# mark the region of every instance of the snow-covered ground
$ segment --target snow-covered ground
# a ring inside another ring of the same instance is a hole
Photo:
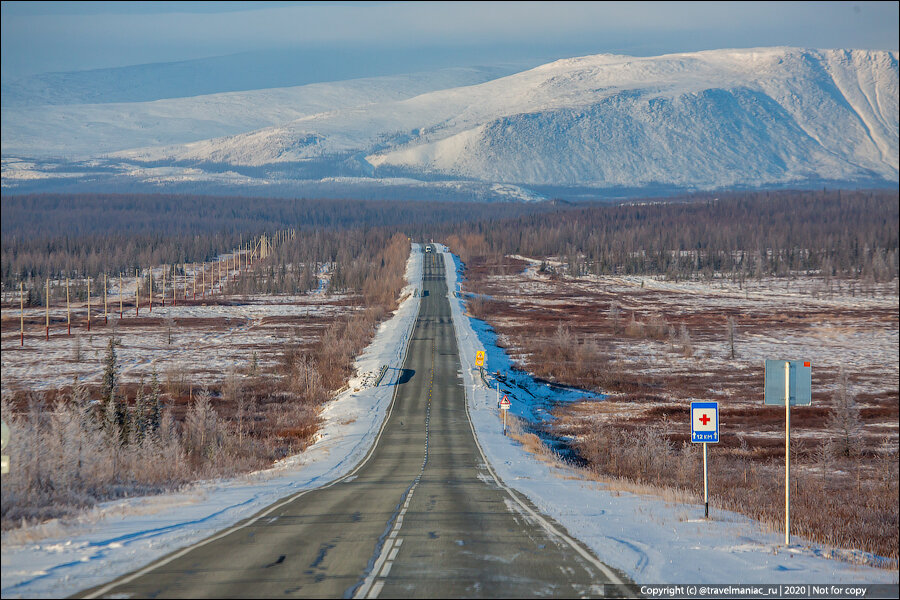
[[[52,522],[2,534],[2,597],[61,597],[101,584],[174,550],[197,541],[250,516],[279,499],[333,481],[354,467],[370,448],[386,415],[405,356],[407,343],[418,312],[420,297],[413,293],[422,280],[422,254],[414,244],[406,274],[408,284],[401,293],[403,301],[393,317],[381,325],[372,343],[356,361],[357,377],[350,381],[350,389],[328,404],[322,414],[323,422],[319,440],[304,452],[282,461],[270,469],[231,479],[198,483],[181,492],[104,503],[75,522]],[[378,371],[383,364],[389,366],[387,375],[378,387],[365,387],[366,375]]]
[[[661,498],[618,491],[602,483],[582,479],[577,473],[527,452],[519,443],[502,434],[495,390],[485,385],[474,366],[476,350],[486,350],[488,370],[502,369],[510,361],[486,334],[487,329],[465,315],[462,299],[451,294],[451,307],[457,335],[469,410],[478,440],[494,469],[507,485],[526,495],[541,511],[557,520],[572,534],[588,545],[604,563],[621,570],[637,583],[898,583],[898,572],[854,564],[864,557],[854,551],[824,548],[794,536],[790,548],[783,547],[783,533],[771,531],[743,515],[711,509],[711,520],[703,519],[703,505],[669,502]],[[514,414],[532,419],[534,415],[532,395],[542,397],[549,393],[525,375],[519,373],[517,383],[530,391],[525,393],[509,385],[501,389],[510,395]],[[459,291],[459,261],[444,248],[448,288]]]
[[[501,433],[495,391],[485,385],[474,366],[475,350],[486,349],[488,369],[504,369],[509,362],[503,351],[482,336],[486,330],[464,315],[462,301],[452,294],[450,299],[461,357],[468,406],[479,442],[493,467],[506,484],[524,494],[540,509],[593,549],[599,558],[638,582],[651,583],[839,583],[897,583],[899,573],[853,564],[854,552],[826,549],[796,538],[790,549],[781,547],[782,536],[739,514],[713,510],[711,521],[703,520],[701,504],[671,503],[657,497],[620,492],[596,482],[584,480],[556,463],[544,462]],[[422,253],[413,251],[407,270],[406,297],[396,314],[380,328],[374,340],[357,362],[358,374],[370,373],[386,363],[391,368],[382,386],[342,394],[326,407],[321,439],[304,453],[286,459],[271,469],[235,479],[199,483],[182,492],[106,503],[74,523],[54,522],[2,535],[2,597],[56,597],[97,585],[167,553],[197,541],[259,511],[279,499],[326,483],[349,471],[369,449],[385,416],[418,309],[419,298],[411,292],[421,279]],[[515,415],[531,419],[541,419],[550,400],[578,399],[580,392],[544,389],[525,376],[519,376],[518,386],[503,386],[503,391],[511,395]],[[458,263],[444,248],[449,290],[458,290]],[[351,390],[361,384],[362,375],[351,383]],[[832,560],[832,554],[851,560]]]
[[[641,57],[603,54],[555,61],[523,72],[488,80],[480,73],[426,77],[422,80],[370,80],[132,104],[3,109],[2,187],[12,190],[51,186],[63,177],[87,185],[115,182],[167,187],[216,183],[247,186],[322,184],[333,178],[353,178],[381,188],[407,178],[438,189],[461,183],[490,185],[493,197],[527,199],[542,192],[538,185],[603,190],[640,187],[716,188],[804,184],[818,180],[896,183],[898,176],[898,75],[896,51],[828,50],[776,47],[720,50]]]
[[[43,328],[27,327],[25,347],[20,347],[18,326],[19,310],[5,311],[4,320],[15,318],[17,329],[7,328],[2,337],[2,389],[4,393],[15,389],[38,390],[56,389],[71,384],[73,377],[86,384],[100,381],[108,339],[113,335],[119,342],[117,353],[122,373],[128,381],[137,381],[141,376],[149,379],[154,369],[162,379],[189,375],[195,386],[217,382],[230,368],[246,368],[256,351],[258,367],[265,369],[276,363],[278,354],[274,350],[282,345],[287,335],[300,342],[318,334],[322,319],[335,319],[357,309],[346,304],[344,295],[311,294],[306,296],[275,296],[240,298],[234,304],[155,306],[150,313],[145,305],[140,313],[142,318],[163,319],[132,325],[134,309],[126,310],[124,319],[119,321],[117,297],[110,299],[109,325],[103,327],[102,304],[98,315],[95,303],[93,317],[95,326],[90,333],[82,326],[87,307],[82,303],[72,308],[73,318],[82,321],[73,327],[71,336],[66,335],[66,308],[55,307],[49,312],[53,323],[50,339],[45,341]],[[26,319],[43,324],[44,308],[25,310]],[[310,327],[305,327],[304,318],[310,319]]]

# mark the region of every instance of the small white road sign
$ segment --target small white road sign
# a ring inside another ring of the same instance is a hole
[[[501,401],[500,402],[500,406],[501,410],[509,410],[511,406],[511,403],[507,395],[504,395]]]
[[[719,439],[719,429],[718,406],[718,402],[691,402],[691,439],[692,443],[718,443]]]

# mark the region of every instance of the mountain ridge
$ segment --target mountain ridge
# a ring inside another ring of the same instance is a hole
[[[645,57],[605,54],[563,59],[486,81],[304,115],[288,122],[232,135],[179,144],[130,149],[110,154],[109,161],[134,166],[173,166],[209,172],[231,168],[270,183],[321,181],[347,178],[379,185],[460,181],[488,186],[621,188],[670,186],[691,189],[793,185],[825,181],[893,183],[898,180],[898,53],[893,51],[768,48],[716,50]]]

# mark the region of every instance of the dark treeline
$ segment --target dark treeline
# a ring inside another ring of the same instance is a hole
[[[154,265],[206,261],[247,241],[249,237],[279,229],[296,228],[304,238],[313,236],[302,248],[304,261],[331,262],[359,255],[353,241],[346,243],[320,233],[381,228],[416,235],[437,225],[491,218],[517,216],[553,209],[547,205],[297,199],[248,198],[160,195],[27,195],[3,197],[0,209],[2,220],[2,254],[0,276],[4,289],[12,289],[21,281],[68,276],[95,276],[125,272]]]
[[[614,205],[436,203],[424,202],[324,200],[145,195],[33,195],[2,198],[2,256],[0,274],[4,290],[14,289],[21,280],[34,290],[44,278],[114,275],[154,265],[201,262],[236,247],[251,236],[286,228],[297,228],[299,238],[275,264],[304,265],[305,273],[284,269],[266,280],[279,283],[279,289],[300,291],[314,281],[314,265],[332,263],[336,288],[358,288],[371,234],[378,232],[379,244],[398,231],[416,239],[443,239],[464,256],[491,253],[560,257],[572,274],[651,274],[677,278],[729,273],[737,278],[813,270],[825,275],[883,281],[895,277],[898,269],[898,194],[896,190],[831,191],[819,190],[719,193]]]
[[[767,275],[784,275],[792,271],[821,271],[825,277],[850,277],[878,281],[890,280],[898,273],[898,194],[897,190],[737,192],[693,197],[685,202],[632,203],[621,205],[597,205],[546,215],[530,215],[502,221],[465,224],[447,230],[444,239],[465,258],[489,254],[520,254],[535,257],[560,257],[571,274],[651,274],[677,278],[729,273],[736,278]]]

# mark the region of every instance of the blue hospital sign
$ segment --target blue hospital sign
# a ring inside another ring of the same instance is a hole
[[[691,402],[691,439],[692,443],[718,443],[719,439],[719,429],[718,406],[718,402]]]

